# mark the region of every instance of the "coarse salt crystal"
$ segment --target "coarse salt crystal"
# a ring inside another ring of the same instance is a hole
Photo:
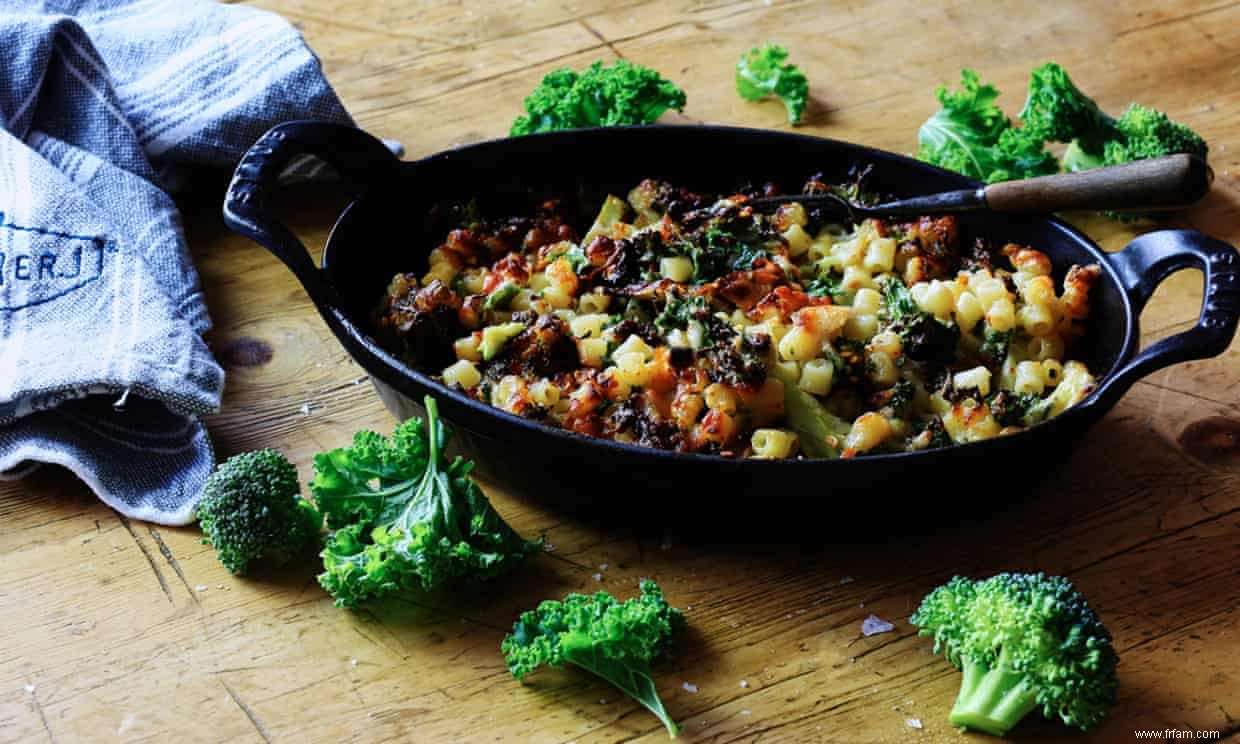
[[[195,586],[195,591],[200,592],[205,592],[208,588],[208,586],[200,584]]]
[[[862,622],[862,634],[867,637],[877,634],[890,632],[894,630],[894,625],[880,618],[873,614],[869,614]]]
[[[603,577],[601,573],[594,573],[593,575],[592,573],[592,578],[597,582],[601,582]]]
[[[739,713],[744,716],[749,716],[752,712],[748,709],[742,709]]]
[[[748,688],[749,684],[747,680],[742,679],[738,685],[742,688]]]
[[[307,403],[303,403],[299,408],[299,412],[303,415],[308,416],[311,411],[310,405]]]
[[[693,693],[697,693],[699,688],[695,685],[688,682],[682,682],[682,688],[688,692]]]
[[[906,726],[910,728],[917,729],[923,729],[923,725],[920,719],[916,718],[908,718],[905,722]]]
[[[851,576],[845,576],[840,579],[839,584],[842,585],[848,584],[853,582],[856,580]]]
[[[31,684],[27,684],[23,686],[27,693],[32,694],[35,692],[35,685]]]
[[[600,571],[604,571],[608,569],[609,565],[609,564],[605,562],[606,563],[600,563],[598,567]]]

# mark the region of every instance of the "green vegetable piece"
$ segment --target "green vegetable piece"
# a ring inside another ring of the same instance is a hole
[[[785,412],[790,427],[798,436],[798,442],[801,450],[811,457],[828,458],[839,458],[839,450],[828,443],[833,439],[843,440],[851,429],[850,424],[829,411],[811,394],[800,389],[796,377],[782,366],[776,365],[768,372],[783,384]]]
[[[685,621],[681,611],[669,605],[655,581],[643,580],[640,585],[640,596],[621,602],[603,591],[589,596],[572,592],[561,601],[545,600],[534,610],[523,613],[500,645],[510,672],[519,681],[542,665],[560,668],[566,663],[577,666],[606,680],[654,713],[665,726],[671,739],[680,731],[664,707],[651,676],[651,663],[668,650],[674,637],[684,629]]]
[[[623,221],[629,209],[629,205],[625,200],[613,195],[608,195],[600,209],[591,227],[582,241],[581,246],[588,246],[598,235],[610,235],[614,225]]]
[[[1058,166],[1053,155],[1042,151],[1042,142],[1021,137],[996,103],[998,92],[993,86],[981,83],[977,72],[965,68],[961,72],[961,91],[952,92],[942,85],[935,91],[942,108],[922,125],[919,131],[919,159],[983,181],[992,182],[1056,173]]]
[[[233,574],[244,574],[253,561],[263,559],[282,564],[317,542],[323,520],[313,505],[301,498],[296,468],[284,455],[274,450],[267,449],[238,455],[222,463],[209,477],[197,512],[204,543],[214,547],[219,561]]]
[[[809,84],[805,74],[794,65],[786,62],[788,53],[784,47],[768,44],[762,47],[756,47],[743,54],[736,64],[735,82],[738,93],[744,100],[757,101],[769,95],[777,96],[786,107],[789,122],[796,126],[802,122],[808,99]]]
[[[935,637],[934,649],[964,672],[959,695],[948,719],[955,725],[998,736],[1004,735],[1026,715],[1039,707],[1047,718],[1060,718],[1067,725],[1088,731],[1100,723],[1114,705],[1117,685],[1116,668],[1118,660],[1107,629],[1068,579],[1040,574],[1003,573],[978,582],[957,576],[925,597],[911,619],[923,635]]]
[[[396,592],[416,590],[431,591],[459,580],[485,580],[505,574],[541,546],[541,542],[522,539],[500,516],[468,474],[474,464],[458,458],[449,462],[443,453],[449,434],[439,420],[436,400],[426,396],[427,424],[415,418],[398,425],[389,439],[373,432],[358,432],[351,446],[316,455],[312,492],[332,531],[321,554],[325,571],[319,576],[319,582],[335,599],[336,606],[352,606]]]
[[[517,117],[512,126],[510,134],[516,136],[559,130],[604,126],[637,125],[651,124],[668,109],[683,110],[686,100],[684,91],[651,69],[620,59],[608,68],[598,61],[580,73],[565,68],[550,72],[525,100],[526,113]]]
[[[889,277],[881,286],[883,300],[888,318],[892,320],[898,320],[917,315],[922,312],[920,307],[903,281],[897,278]]]
[[[1186,152],[1206,160],[1208,153],[1208,145],[1200,136],[1188,127],[1172,120],[1163,112],[1133,103],[1116,121],[1115,128],[1119,135],[1117,139],[1104,143],[1104,163],[1110,165]]]
[[[513,282],[509,281],[505,281],[489,294],[484,304],[484,310],[506,310],[509,306],[512,300],[520,291],[520,286]]]
[[[981,354],[988,358],[992,366],[1001,365],[1006,358],[1014,335],[1014,330],[1000,331],[988,329],[985,333],[982,343],[979,348]]]
[[[519,334],[525,329],[527,324],[520,322],[510,322],[489,326],[483,329],[481,342],[479,348],[485,362],[489,361],[498,355],[506,343]]]
[[[1027,139],[1039,142],[1074,142],[1086,154],[1102,155],[1104,142],[1114,135],[1114,120],[1099,108],[1096,102],[1079,90],[1061,66],[1052,62],[1036,67],[1031,73],[1027,98],[1019,117],[1023,123],[1022,131]]]

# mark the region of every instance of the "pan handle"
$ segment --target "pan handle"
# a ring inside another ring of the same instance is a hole
[[[260,137],[238,163],[224,201],[223,210],[224,221],[230,228],[264,246],[291,270],[315,303],[322,307],[329,299],[330,289],[322,272],[298,238],[285,226],[276,220],[267,208],[268,196],[275,187],[279,176],[295,156],[310,154],[332,165],[347,185],[356,190],[373,187],[395,177],[399,161],[381,141],[355,127],[314,121],[292,121],[275,126]]]
[[[1198,320],[1194,328],[1157,341],[1139,352],[1118,371],[1101,382],[1092,400],[1107,408],[1116,401],[1139,379],[1157,370],[1173,364],[1220,355],[1228,348],[1236,332],[1240,313],[1240,256],[1234,247],[1196,231],[1184,230],[1165,230],[1140,236],[1118,253],[1108,254],[1107,258],[1118,274],[1132,304],[1134,316],[1139,314],[1158,285],[1173,272],[1186,268],[1199,268],[1204,274],[1203,302]]]

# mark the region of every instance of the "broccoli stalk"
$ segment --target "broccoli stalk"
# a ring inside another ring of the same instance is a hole
[[[960,691],[949,717],[951,724],[994,735],[1001,736],[1013,727],[1026,715],[1039,707],[1036,691],[1030,688],[1025,675],[1011,670],[1011,659],[1002,651],[993,669],[983,663],[971,661],[962,665],[962,679]]]
[[[963,671],[960,691],[949,718],[952,724],[994,735],[1003,735],[1034,709],[1085,731],[1102,722],[1115,703],[1117,657],[1108,631],[1068,579],[1040,574],[1002,574],[976,581],[957,576],[925,597],[911,619],[923,635],[935,637],[934,649]]]
[[[805,74],[794,65],[786,62],[788,53],[784,47],[768,44],[762,47],[756,47],[743,54],[736,64],[735,82],[738,94],[745,100],[757,101],[772,94],[782,101],[787,111],[789,123],[795,126],[802,122],[808,99],[809,84]]]
[[[300,497],[296,467],[283,455],[273,449],[238,454],[223,463],[209,477],[197,512],[204,543],[214,547],[219,561],[232,573],[244,575],[253,561],[264,559],[279,564],[297,555],[317,541],[324,520],[314,506]]]
[[[525,100],[526,113],[517,117],[511,128],[511,137],[541,132],[602,126],[645,125],[652,123],[668,109],[683,110],[687,99],[684,91],[651,69],[620,59],[608,68],[597,61],[583,72],[561,69],[549,72]]]
[[[570,594],[562,601],[546,600],[535,610],[523,613],[500,645],[510,672],[519,681],[542,665],[561,667],[566,663],[582,668],[610,682],[656,715],[665,726],[671,738],[675,738],[679,728],[667,712],[657,692],[650,670],[651,663],[666,652],[672,640],[685,626],[684,614],[669,605],[655,581],[643,580],[640,585],[640,596],[621,602],[603,591],[592,595]]]

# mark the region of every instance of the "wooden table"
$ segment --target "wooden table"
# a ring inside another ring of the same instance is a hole
[[[958,741],[946,718],[960,678],[906,622],[921,595],[951,574],[1038,569],[1072,576],[1108,623],[1122,658],[1119,705],[1094,740],[1129,741],[1135,729],[1218,730],[1240,742],[1240,346],[1220,358],[1171,368],[1138,383],[1037,498],[980,524],[892,541],[884,535],[888,495],[875,493],[872,519],[823,525],[824,535],[873,533],[865,547],[718,546],[681,534],[632,535],[583,525],[486,483],[497,508],[524,534],[546,533],[554,547],[500,589],[451,601],[391,603],[358,612],[338,611],[314,581],[314,565],[241,581],[225,573],[194,528],[172,529],[121,519],[63,472],[43,471],[20,483],[0,485],[0,611],[6,636],[0,656],[0,740],[458,741],[665,741],[657,721],[606,685],[573,673],[542,673],[522,687],[507,675],[497,645],[519,610],[571,590],[633,592],[638,577],[655,577],[687,615],[692,629],[675,662],[658,667],[657,682],[687,741]],[[932,91],[970,65],[1001,88],[1008,111],[1019,109],[1029,69],[1056,59],[1109,111],[1137,100],[1166,110],[1208,138],[1218,179],[1206,203],[1174,220],[1240,244],[1240,2],[1094,3],[741,2],[686,3],[629,0],[504,4],[386,0],[258,0],[299,24],[349,108],[367,130],[404,141],[412,157],[505,133],[524,96],[549,69],[620,56],[658,68],[689,91],[688,120],[786,128],[780,105],[743,103],[732,92],[731,65],[741,50],[770,39],[786,44],[812,81],[814,99],[804,131],[905,152],[915,150],[917,126],[935,109]],[[209,421],[220,455],[268,445],[287,451],[309,479],[312,453],[344,444],[358,428],[389,429],[393,422],[281,265],[219,224],[217,191],[185,204],[190,236],[216,325],[211,341],[229,373],[223,412]],[[1185,273],[1164,284],[1141,318],[1148,341],[1184,327],[1198,315],[1200,277]],[[340,201],[323,198],[291,213],[294,227],[317,245],[325,237]],[[1080,215],[1073,219],[1110,250],[1122,247],[1141,228]],[[1077,741],[1057,725],[1022,723],[1021,738]],[[863,638],[860,623],[871,612],[896,624],[890,633]]]

